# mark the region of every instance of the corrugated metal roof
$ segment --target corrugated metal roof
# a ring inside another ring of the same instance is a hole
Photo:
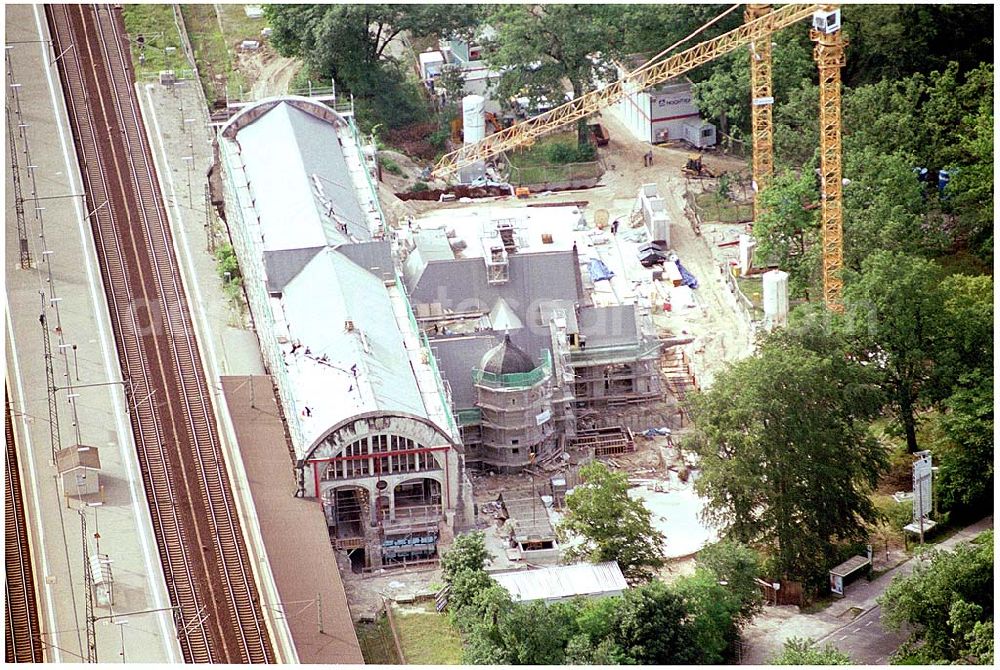
[[[301,345],[293,355],[299,357],[294,366],[296,393],[312,401],[309,417],[302,422],[307,444],[335,424],[351,416],[368,411],[400,411],[426,417],[426,412],[393,311],[389,295],[382,281],[335,250],[327,249],[317,254],[285,288],[281,302],[291,339]]]
[[[248,124],[238,129],[236,136],[255,206],[260,218],[265,250],[294,249],[370,241],[372,236],[357,198],[335,125],[284,102],[280,102]]]
[[[596,596],[620,594],[629,587],[616,561],[597,564],[581,563],[570,565],[502,573],[494,573],[489,576],[510,592],[513,601],[554,600],[582,596]]]

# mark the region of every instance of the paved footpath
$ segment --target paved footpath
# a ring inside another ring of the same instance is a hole
[[[12,185],[13,163],[7,153],[5,253],[5,371],[10,382],[16,443],[25,483],[25,498],[30,526],[46,661],[79,662],[87,659],[85,557],[100,552],[112,559],[113,601],[109,606],[97,602],[94,612],[96,660],[103,663],[120,662],[178,663],[182,660],[152,530],[121,385],[107,383],[121,378],[92,238],[81,193],[82,188],[56,67],[48,65],[53,56],[42,6],[6,5],[6,42],[30,154],[30,169],[20,136],[17,149],[32,267],[21,269]],[[44,311],[53,354],[60,447],[83,444],[97,447],[101,463],[100,494],[85,498],[65,496],[53,465],[41,315]],[[39,200],[32,199],[32,175]]]
[[[846,653],[858,664],[887,664],[889,657],[907,637],[907,631],[887,631],[881,624],[881,609],[876,600],[895,578],[909,575],[920,562],[915,558],[910,558],[870,582],[862,579],[847,586],[845,596],[816,614],[800,614],[796,606],[768,607],[744,633],[744,651],[742,663],[750,665],[765,664],[780,652],[785,640],[794,637],[812,638],[822,645],[830,644]],[[958,544],[967,542],[982,532],[993,528],[993,517],[989,516],[965,528],[933,547],[940,550],[950,550]]]

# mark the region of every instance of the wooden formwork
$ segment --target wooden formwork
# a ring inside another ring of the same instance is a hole
[[[616,455],[635,452],[634,436],[631,430],[618,426],[613,427],[579,431],[573,442],[573,447],[593,449],[595,457]]]

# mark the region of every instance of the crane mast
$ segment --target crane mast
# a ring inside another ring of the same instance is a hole
[[[814,26],[809,37],[815,42],[814,55],[819,70],[819,101],[822,251],[824,304],[833,312],[843,312],[841,297],[843,284],[841,274],[843,263],[843,233],[841,131],[841,69],[845,63],[844,54],[845,41],[840,30],[840,14],[834,5],[824,5],[814,18]]]
[[[752,143],[752,164],[753,186],[755,192],[754,207],[754,217],[759,216],[761,210],[759,194],[769,187],[773,179],[774,170],[772,109],[774,101],[772,86],[771,34],[766,34],[750,42],[751,123]],[[744,17],[746,24],[765,16],[773,10],[768,4],[748,4]]]
[[[745,12],[743,25],[716,38],[708,40],[666,59],[644,65],[601,89],[587,93],[547,112],[497,132],[474,144],[466,145],[443,156],[432,171],[435,177],[448,178],[462,168],[515,148],[532,144],[536,138],[596,113],[633,93],[655,86],[745,45],[750,45],[753,176],[755,191],[755,217],[761,213],[759,195],[773,182],[774,166],[773,150],[771,34],[809,16],[814,19],[810,37],[815,42],[814,55],[819,71],[820,125],[821,223],[824,303],[831,311],[842,312],[843,220],[842,199],[841,124],[841,87],[840,70],[843,66],[845,41],[840,30],[840,13],[837,5],[789,4],[775,10],[768,4],[749,4]]]

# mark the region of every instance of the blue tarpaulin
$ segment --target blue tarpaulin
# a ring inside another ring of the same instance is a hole
[[[692,289],[696,289],[698,286],[698,281],[693,275],[682,266],[680,260],[676,260],[675,263],[682,277],[682,283]]]
[[[595,282],[603,280],[609,280],[615,275],[606,265],[603,261],[595,258],[590,260],[588,269],[591,279]]]

